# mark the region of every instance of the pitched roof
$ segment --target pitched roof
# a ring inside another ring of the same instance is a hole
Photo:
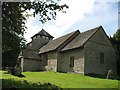
[[[70,50],[71,49],[80,47],[84,45],[85,43],[85,41],[86,43],[88,39],[102,26],[98,26],[100,27],[97,27],[93,29],[89,30],[79,34],[79,35],[74,38],[76,39],[74,39],[61,50],[61,51]]]
[[[53,36],[48,33],[43,29],[42,30],[33,36],[30,38],[32,38],[38,35],[46,36],[51,38],[55,38]]]
[[[66,35],[60,37],[56,39],[51,41],[45,45],[41,48],[39,49],[39,53],[37,54],[45,53],[46,52],[55,50],[65,42],[67,41],[65,40],[67,40],[76,33],[80,33],[78,29],[77,31],[72,32]]]

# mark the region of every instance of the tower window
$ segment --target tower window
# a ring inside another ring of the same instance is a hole
[[[42,36],[42,38],[45,38],[45,36]]]
[[[49,37],[46,37],[46,39],[49,39]]]
[[[40,38],[42,36],[38,35],[37,38]]]

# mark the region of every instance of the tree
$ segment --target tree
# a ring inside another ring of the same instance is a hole
[[[120,27],[115,33],[112,38],[111,36],[110,39],[111,43],[112,41],[113,46],[115,49],[117,57],[117,68],[119,69],[117,69],[119,76],[120,74]]]
[[[25,44],[25,40],[23,36],[26,28],[25,23],[27,19],[30,15],[28,13],[29,10],[33,9],[34,11],[32,15],[35,17],[37,15],[41,16],[40,17],[40,21],[43,23],[47,22],[48,20],[55,19],[56,17],[56,11],[64,11],[64,7],[68,8],[69,7],[65,4],[63,5],[59,5],[51,0],[44,0],[42,1],[26,2],[3,2],[2,7],[2,54],[3,66],[9,66],[13,65],[14,66],[21,49],[24,48]],[[10,64],[7,63],[9,62]],[[10,63],[13,62],[15,63]],[[49,3],[47,2],[49,1]],[[23,14],[24,13],[26,14]]]
[[[114,39],[118,42],[120,42],[120,27],[113,36]]]

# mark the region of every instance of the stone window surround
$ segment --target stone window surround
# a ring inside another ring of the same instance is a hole
[[[103,64],[104,64],[104,53],[101,52],[100,55],[100,63]]]
[[[74,56],[71,56],[70,59],[70,67],[74,67]]]

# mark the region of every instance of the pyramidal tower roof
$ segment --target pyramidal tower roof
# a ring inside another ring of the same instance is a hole
[[[45,36],[52,38],[55,38],[43,29],[41,31],[37,33],[33,36],[30,38],[32,38],[38,35]]]

